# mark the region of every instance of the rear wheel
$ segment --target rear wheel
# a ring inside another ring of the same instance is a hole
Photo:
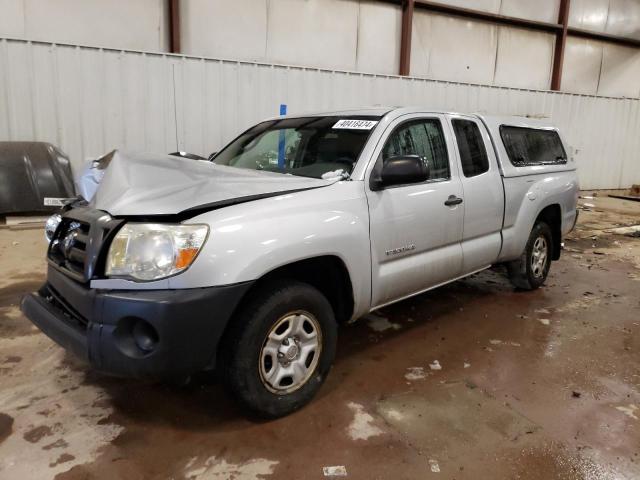
[[[319,291],[310,285],[295,281],[275,280],[256,291],[249,302],[234,319],[225,337],[221,359],[225,382],[230,390],[242,404],[253,412],[263,417],[274,418],[288,414],[300,408],[310,401],[322,385],[334,359],[337,333],[337,326],[331,305]]]
[[[550,227],[544,222],[538,222],[534,226],[531,232],[524,251],[520,258],[507,264],[510,280],[517,287],[522,289],[531,290],[538,288],[545,282],[550,268],[551,260],[553,253],[553,246],[552,233]]]

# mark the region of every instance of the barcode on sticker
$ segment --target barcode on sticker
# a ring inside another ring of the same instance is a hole
[[[44,197],[44,206],[64,206],[67,201],[72,200],[69,198],[62,198],[48,197]]]
[[[335,123],[332,128],[335,129],[347,129],[366,130],[370,130],[379,122],[368,120],[363,120],[343,119]]]

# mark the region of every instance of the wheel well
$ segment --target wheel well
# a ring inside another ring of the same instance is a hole
[[[561,208],[557,203],[546,207],[542,210],[536,219],[536,223],[543,220],[550,228],[552,232],[553,243],[552,256],[552,260],[558,260],[560,256],[562,238],[561,229]]]
[[[253,289],[262,287],[271,280],[285,278],[292,279],[309,284],[316,288],[327,298],[333,309],[337,322],[345,322],[351,318],[354,308],[353,289],[348,270],[342,260],[336,256],[328,255],[298,261],[278,268],[266,274],[260,278],[246,295],[250,295]]]

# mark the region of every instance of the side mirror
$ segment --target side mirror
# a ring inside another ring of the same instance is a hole
[[[375,169],[372,173],[370,186],[372,190],[379,190],[389,186],[425,182],[429,177],[429,169],[425,161],[419,155],[405,155],[399,156],[391,157],[383,161],[382,168],[376,172]]]

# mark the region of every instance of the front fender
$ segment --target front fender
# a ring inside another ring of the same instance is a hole
[[[340,182],[327,188],[294,193],[211,211],[189,220],[189,223],[207,223],[210,227],[209,238],[193,265],[184,273],[168,279],[170,288],[187,288],[226,285],[255,280],[278,268],[297,261],[325,255],[337,256],[345,264],[352,283],[356,310],[369,306],[370,299],[371,277],[368,211],[362,182]]]
[[[354,312],[361,315],[369,310],[371,297],[371,271],[368,210],[362,181],[341,181],[325,188],[291,193],[244,203],[206,212],[184,222],[209,225],[210,231],[206,242],[193,264],[185,271],[175,276],[155,281],[143,282],[124,279],[100,279],[91,281],[91,287],[98,289],[143,290],[189,289],[230,285],[255,280],[280,267],[300,260],[329,255],[337,256],[346,266],[353,288]]]

